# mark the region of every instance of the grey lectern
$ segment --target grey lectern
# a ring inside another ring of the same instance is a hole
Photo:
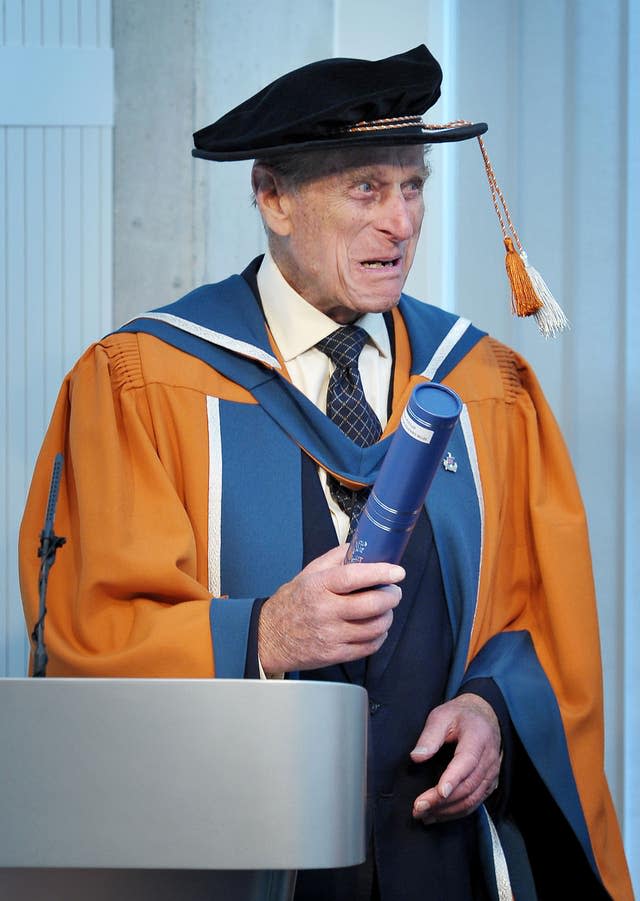
[[[357,686],[314,682],[218,680],[0,679],[0,897],[5,901],[130,901],[223,901],[291,898],[297,869],[355,865],[364,859],[365,762],[367,712],[365,691]]]

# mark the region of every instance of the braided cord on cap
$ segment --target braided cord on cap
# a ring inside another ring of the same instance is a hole
[[[346,134],[412,127],[426,128],[421,116],[408,116],[389,117],[371,120],[363,120],[349,126],[345,126],[339,129],[338,133]]]
[[[371,120],[363,120],[351,125],[342,127],[335,133],[345,134],[413,127],[419,127],[423,132],[434,131],[444,131],[462,126],[474,124],[468,120],[457,120],[440,125],[425,123],[420,115],[406,115],[408,116],[389,117]]]

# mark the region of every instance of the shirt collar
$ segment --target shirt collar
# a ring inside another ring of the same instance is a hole
[[[336,322],[310,304],[290,286],[280,271],[268,249],[257,273],[257,283],[265,315],[269,328],[285,362],[289,362],[313,347],[339,327]],[[365,330],[382,357],[390,356],[390,342],[383,315],[379,313],[365,313],[356,323]],[[295,322],[295,328],[291,327],[291,322]]]

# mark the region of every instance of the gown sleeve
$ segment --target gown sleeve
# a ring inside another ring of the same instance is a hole
[[[243,676],[253,599],[212,598],[207,586],[206,553],[206,471],[199,462],[200,446],[206,446],[205,424],[195,408],[203,401],[196,391],[172,392],[172,387],[146,384],[136,335],[119,335],[89,349],[65,379],[36,466],[20,531],[20,580],[27,625],[30,633],[38,616],[38,549],[55,453],[63,452],[64,463],[55,522],[55,533],[67,538],[49,575],[45,635],[50,675],[140,677]],[[178,419],[194,423],[192,434],[182,435],[175,425]],[[174,407],[194,404],[194,415],[176,414]],[[220,647],[220,666],[214,664],[214,640]],[[195,479],[191,469],[200,470],[205,482]]]
[[[477,616],[465,679],[492,678],[502,693],[522,753],[520,773],[515,767],[512,776],[516,789],[529,781],[527,767],[532,766],[541,792],[528,796],[531,806],[542,807],[542,788],[549,796],[548,810],[559,811],[583,850],[585,858],[615,899],[632,898],[620,835],[605,776],[602,680],[598,623],[585,512],[569,456],[558,427],[533,372],[515,353],[492,341],[492,350],[502,372],[504,403],[491,402],[489,416],[474,413],[485,496],[485,545]],[[537,832],[547,835],[542,854],[551,862],[555,853],[551,820]],[[547,868],[552,879],[554,866]]]

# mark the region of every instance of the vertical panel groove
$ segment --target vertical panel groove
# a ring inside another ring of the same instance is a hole
[[[638,604],[640,593],[640,566],[637,550],[640,527],[640,490],[637,474],[640,455],[640,316],[637,293],[640,282],[640,264],[637,251],[640,241],[640,214],[637,203],[630,201],[640,195],[640,68],[637,51],[640,34],[640,10],[636,1],[624,4],[622,30],[627,39],[624,43],[625,93],[624,127],[625,139],[624,173],[627,190],[625,195],[624,256],[625,335],[625,484],[624,535],[625,557],[623,594],[624,612],[624,693],[623,730],[624,762],[624,832],[636,894],[640,897],[640,716],[636,697],[640,676],[640,655],[638,651],[640,636],[640,614]]]
[[[615,590],[613,598],[622,600],[622,604],[616,607],[616,651],[615,694],[620,700],[615,725],[624,735],[625,723],[625,676],[626,664],[624,587],[625,557],[627,550],[625,538],[625,480],[615,480],[616,533],[622,539],[614,542],[615,570]],[[617,89],[615,96],[617,102],[616,119],[620,133],[620,142],[618,150],[618,172],[628,173],[627,158],[628,124],[626,114],[626,107],[628,96],[628,71],[627,48],[625,40],[627,21],[623,0],[611,12],[618,20],[618,48]],[[618,205],[617,230],[619,237],[619,263],[617,270],[616,296],[620,298],[622,316],[616,317],[617,326],[615,336],[617,343],[617,356],[623,363],[623,372],[626,372],[625,306],[633,300],[626,296],[626,273],[627,251],[626,242],[627,194],[621,191]],[[626,774],[625,743],[617,741],[615,745],[616,758],[616,768],[619,773],[618,801],[623,835],[627,812],[625,805],[625,780]],[[627,403],[626,391],[620,390],[616,397],[616,423],[625,423]],[[616,442],[615,452],[617,472],[625,473],[626,450],[624,441]]]
[[[104,312],[104,298],[105,294],[104,275],[104,242],[107,237],[104,231],[104,218],[103,175],[103,128],[98,128],[98,200],[97,221],[99,225],[98,246],[98,270],[100,274],[100,291],[98,300],[100,315],[100,323],[102,324]]]
[[[573,115],[575,107],[575,13],[572,4],[564,4],[564,13],[565,39],[566,51],[564,69],[565,94],[564,99],[565,118],[563,138],[564,148],[564,169],[566,176],[564,182],[563,215],[565,259],[570,260],[575,259],[575,248],[573,236],[573,228],[576,212],[574,208],[574,168],[572,164],[575,152],[574,137],[575,125]],[[575,446],[574,439],[576,432],[571,399],[572,379],[575,363],[573,350],[574,344],[568,342],[562,361],[563,375],[562,383],[564,387],[561,414],[562,420],[565,424],[565,437],[569,444]],[[573,303],[575,287],[572,266],[564,266],[562,288],[565,303],[565,310],[570,320],[575,320],[576,312],[573,307]]]
[[[64,242],[66,234],[66,218],[65,211],[66,181],[65,177],[66,171],[66,142],[67,128],[61,128],[61,135],[60,186],[61,184],[60,197],[61,202],[60,209],[60,233],[62,240],[62,245],[60,249],[60,274],[61,296],[61,348],[63,359],[67,359],[67,313],[65,300],[67,296],[66,275],[66,262],[64,250]]]
[[[42,172],[40,189],[43,214],[41,265],[41,270],[43,274],[42,297],[42,340],[40,351],[42,363],[41,370],[41,395],[40,422],[44,423],[46,415],[46,367],[45,369],[47,335],[45,327],[46,317],[46,277],[47,269],[46,265],[47,253],[47,232],[44,226],[46,219],[46,179],[45,175],[46,169],[46,133],[44,127],[41,131],[41,146]]]
[[[9,337],[8,318],[8,205],[6,201],[8,178],[8,153],[7,130],[2,128],[2,165],[0,171],[2,193],[0,206],[2,219],[2,255],[3,265],[1,274],[3,294],[2,300],[3,320],[3,357],[6,366]],[[11,585],[8,553],[9,555],[8,541],[2,541],[2,585],[4,601],[0,607],[0,616],[2,644],[2,652],[1,657],[4,675],[8,673],[8,657],[9,639],[7,623],[7,614]],[[2,463],[0,473],[5,501],[2,512],[2,536],[8,536],[10,511],[8,501],[8,450],[6,436],[0,449]],[[2,412],[1,421],[7,424],[9,381],[5,371],[2,388]],[[3,2],[3,27],[5,16],[5,7]]]
[[[79,332],[81,336],[85,336],[86,310],[86,305],[89,299],[84,293],[86,261],[85,257],[86,249],[85,207],[86,179],[86,164],[84,150],[84,143],[85,129],[79,129],[79,153],[80,163],[78,217],[80,226],[79,231],[79,238],[82,243],[79,264],[79,277],[80,295],[78,299],[80,317]],[[79,3],[79,15],[81,6]],[[91,299],[95,303],[95,298]]]

